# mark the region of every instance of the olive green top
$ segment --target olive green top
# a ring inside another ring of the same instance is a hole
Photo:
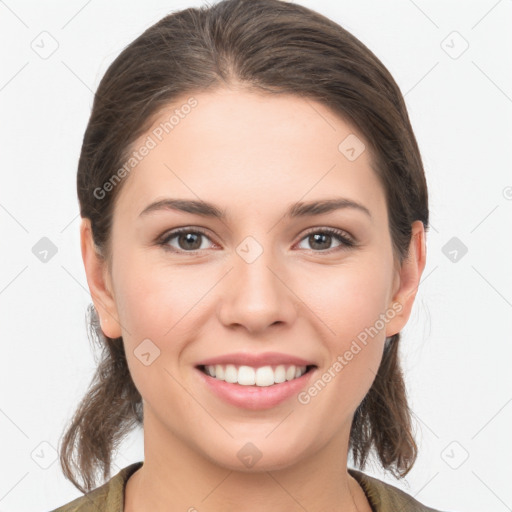
[[[124,512],[124,490],[129,477],[142,466],[143,462],[136,462],[124,468],[104,484],[92,491],[50,512]],[[373,512],[439,512],[439,511],[425,506],[401,490],[389,484],[349,467],[348,472],[357,480],[365,493]]]

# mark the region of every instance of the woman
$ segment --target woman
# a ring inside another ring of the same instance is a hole
[[[428,227],[428,196],[422,162],[401,93],[384,65],[358,40],[334,22],[302,6],[275,0],[226,0],[212,6],[181,11],[163,18],[128,46],[111,65],[99,85],[83,144],[78,170],[82,255],[93,302],[91,328],[101,339],[103,354],[96,376],[60,443],[63,472],[85,495],[56,511],[253,511],[433,511],[400,490],[362,472],[372,450],[384,468],[399,478],[409,473],[417,454],[398,354],[400,332],[408,320],[425,263],[425,234]],[[144,428],[144,458],[110,478],[111,453],[125,435],[137,424]],[[107,482],[96,488],[95,472],[99,468]],[[359,470],[346,467],[349,452]]]

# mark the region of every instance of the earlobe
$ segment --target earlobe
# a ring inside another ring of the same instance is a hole
[[[82,257],[86,274],[88,285],[94,305],[99,317],[103,333],[110,338],[117,338],[121,336],[121,331],[116,306],[108,273],[106,261],[98,252],[93,239],[90,219],[84,217],[81,222],[80,231],[81,247]]]
[[[412,231],[408,254],[407,258],[403,262],[398,272],[398,288],[395,292],[392,302],[393,308],[397,313],[391,321],[386,325],[386,336],[389,337],[401,331],[406,324],[410,316],[423,271],[426,263],[426,241],[424,225],[422,221],[416,220],[412,225]]]

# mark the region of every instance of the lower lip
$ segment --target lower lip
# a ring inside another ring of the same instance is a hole
[[[306,385],[311,376],[315,372],[315,368],[310,370],[300,377],[289,381],[269,386],[248,386],[235,383],[229,383],[209,376],[197,368],[196,369],[205,384],[218,396],[227,402],[237,407],[252,410],[260,410],[274,407],[300,392]]]

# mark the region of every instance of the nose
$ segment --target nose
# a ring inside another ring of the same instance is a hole
[[[223,281],[223,285],[218,312],[220,320],[225,326],[231,328],[235,327],[244,328],[252,334],[260,333],[270,326],[276,324],[292,324],[297,313],[296,304],[300,301],[293,293],[290,275],[285,266],[272,257],[272,250],[264,250],[253,262],[238,253],[234,253],[232,262],[232,269]]]

